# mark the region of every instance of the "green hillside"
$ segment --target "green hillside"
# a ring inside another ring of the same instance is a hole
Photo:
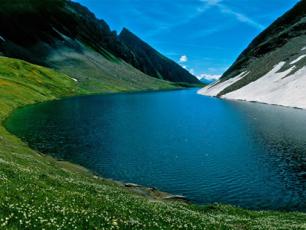
[[[6,131],[1,124],[0,134],[0,229],[306,229],[306,214],[300,213],[262,212],[249,211],[229,206],[220,205],[204,206],[197,206],[179,202],[167,202],[160,198],[159,193],[143,196],[143,191],[134,192],[126,188],[119,183],[98,178],[83,168],[66,162],[56,160],[30,149],[26,144]],[[38,66],[14,59],[0,58],[0,120],[2,125],[7,116],[16,108],[25,105],[70,96],[90,93],[89,89],[85,89],[68,76],[43,67]]]
[[[131,83],[140,87],[148,82],[148,77],[156,77],[156,72],[160,73],[160,79],[174,82],[200,84],[197,78],[172,61],[165,62],[164,57],[160,55],[154,57],[154,50],[148,45],[154,58],[154,66],[150,63],[142,61],[143,57],[132,50],[120,40],[116,32],[112,30],[104,20],[99,19],[85,7],[75,2],[66,0],[13,0],[9,1],[5,0],[0,0],[0,55],[20,59],[44,66],[53,68],[61,72],[68,74],[86,84],[94,83],[93,85],[99,84],[98,89],[101,85],[101,81],[108,88],[117,85]],[[135,36],[136,39],[142,41]]]

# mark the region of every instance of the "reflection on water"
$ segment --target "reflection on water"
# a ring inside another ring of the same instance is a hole
[[[167,92],[92,96],[73,98],[26,107],[15,112],[7,122],[7,128],[26,141],[33,147],[45,153],[81,164],[106,177],[155,187],[172,193],[185,195],[192,200],[199,203],[211,203],[216,202],[227,203],[255,209],[271,209],[306,210],[306,111],[259,104],[227,101],[197,95],[193,89]]]

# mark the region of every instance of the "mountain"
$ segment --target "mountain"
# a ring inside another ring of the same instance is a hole
[[[303,0],[298,3],[289,11],[277,20],[270,26],[252,41],[250,45],[243,51],[233,65],[227,70],[219,81],[199,91],[200,94],[211,96],[217,96],[229,99],[234,99],[259,102],[278,105],[302,108],[306,108],[306,17],[306,1]]]
[[[208,85],[213,83],[217,80],[212,80],[204,78],[201,78],[200,81],[206,85]]]
[[[140,63],[136,53],[122,42],[115,32],[111,30],[105,21],[97,19],[94,14],[84,7],[77,3],[67,0],[0,0],[0,55],[24,60],[36,64],[52,68],[58,71],[66,74],[79,81],[82,86],[92,91],[97,91],[101,89],[115,91],[152,88],[157,89],[161,85],[167,84],[172,88],[171,83],[154,78],[156,75],[150,76],[144,70],[155,68],[151,66],[143,66],[148,63]],[[171,79],[175,82],[183,80],[188,83],[194,82],[194,77],[185,71],[179,66],[175,66],[176,71],[169,71],[167,77],[161,77],[161,79]],[[184,78],[180,75],[176,77],[177,69],[181,69],[185,76]],[[156,62],[164,63],[164,58],[161,56]]]
[[[197,84],[200,81],[179,65],[161,54],[139,38],[134,34],[128,30],[129,29],[124,28],[119,36],[120,41],[129,48],[135,57],[134,63],[130,63],[143,72],[149,75],[157,78],[174,82],[181,82]]]

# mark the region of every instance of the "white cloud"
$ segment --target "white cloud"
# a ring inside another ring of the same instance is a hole
[[[211,80],[209,81],[214,80],[218,80],[223,76],[221,75],[215,75],[203,73],[197,76],[197,78],[201,80],[202,79]]]
[[[184,63],[188,61],[188,59],[187,55],[182,55],[179,60],[180,63]]]

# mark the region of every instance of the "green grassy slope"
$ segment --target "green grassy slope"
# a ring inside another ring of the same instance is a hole
[[[169,81],[196,84],[200,84],[196,77],[191,74],[173,61],[167,60],[160,54],[156,55],[155,51],[146,43],[146,54],[145,58],[141,52],[135,52],[122,42],[116,32],[112,30],[104,20],[97,19],[96,16],[85,7],[74,1],[66,0],[0,0],[0,54],[4,56],[20,59],[43,66],[67,71],[72,67],[75,69],[68,74],[73,74],[78,73],[75,78],[80,79],[87,78],[96,82],[100,82],[96,79],[106,77],[106,83],[112,82],[111,76],[115,82],[119,76],[108,72],[106,76],[104,69],[111,65],[113,67],[107,69],[123,70],[125,79],[118,79],[124,81],[127,79],[140,82],[145,81],[148,76],[156,77],[156,71],[161,78]],[[132,36],[139,45],[144,44],[138,37]],[[146,62],[147,56],[151,56],[151,59],[154,59],[154,63]],[[58,59],[66,59],[62,63],[57,63]],[[56,59],[54,64],[54,54]]]
[[[78,79],[81,87],[91,91],[92,92],[98,92],[105,91],[110,92],[127,91],[149,89],[153,90],[160,89],[168,89],[178,87],[173,83],[150,77],[132,66],[110,54],[108,54],[112,61],[108,60],[104,56],[85,46],[78,43],[78,50],[60,46],[60,48],[52,50],[46,59],[50,66],[60,72],[67,74],[72,77]],[[68,43],[75,44],[75,42],[70,39],[66,39]]]
[[[66,162],[60,162],[31,150],[28,146],[9,133],[0,124],[0,229],[306,229],[306,215],[302,213],[262,212],[247,211],[229,206],[218,205],[201,207],[178,202],[166,202],[159,199],[149,199],[131,192],[117,183],[98,178],[82,168]],[[32,103],[54,99],[67,96],[90,93],[83,89],[74,81],[66,75],[41,67],[13,59],[0,58],[0,122],[3,123],[4,119],[17,107]]]

